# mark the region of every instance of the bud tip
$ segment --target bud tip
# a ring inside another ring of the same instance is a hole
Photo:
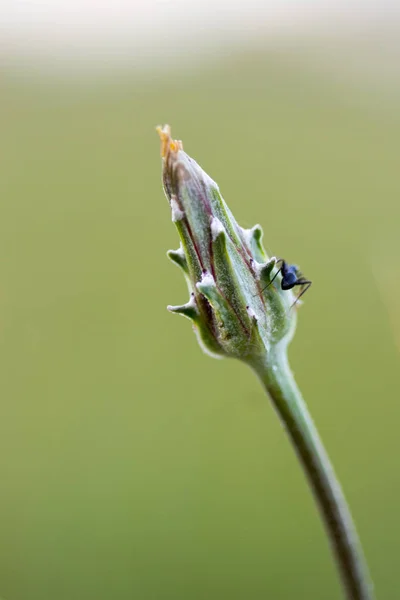
[[[178,140],[173,140],[171,137],[171,127],[167,124],[163,126],[157,126],[156,130],[159,135],[161,142],[161,157],[164,158],[171,152],[177,153],[179,150],[183,150],[183,146],[182,141]]]

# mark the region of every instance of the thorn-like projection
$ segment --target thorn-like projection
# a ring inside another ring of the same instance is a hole
[[[196,301],[193,293],[192,292],[190,299],[186,304],[178,306],[172,306],[170,305],[166,308],[171,312],[176,313],[184,316],[192,320],[192,321],[196,321],[199,315],[196,304]]]
[[[245,239],[249,247],[252,254],[257,262],[261,263],[265,262],[266,257],[264,249],[262,245],[263,230],[260,225],[256,224],[255,226],[250,229],[242,229]]]
[[[188,275],[189,275],[189,271],[186,257],[183,249],[181,244],[180,249],[174,250],[169,250],[167,253],[168,258],[182,269]]]
[[[277,258],[273,257],[268,261],[260,264],[256,264],[256,271],[259,279],[263,285],[268,285],[270,282],[270,276],[275,266]]]
[[[196,284],[197,289],[209,302],[218,316],[219,321],[225,324],[229,321],[236,320],[228,303],[219,290],[212,275],[206,271],[203,271],[202,280]]]
[[[216,286],[215,281],[212,275],[206,271],[203,271],[201,282],[196,283],[197,290],[201,293],[210,301],[214,300],[214,299],[219,293]]]

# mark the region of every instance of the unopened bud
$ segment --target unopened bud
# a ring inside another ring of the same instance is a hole
[[[247,230],[240,227],[220,194],[218,186],[202,169],[197,163],[184,152],[182,142],[173,140],[168,126],[157,128],[161,141],[161,150],[163,165],[163,185],[181,241],[180,249],[168,253],[169,258],[184,270],[191,294],[188,304],[168,308],[191,319],[203,349],[213,355],[235,357],[251,363],[268,354],[271,346],[283,341],[290,341],[295,325],[296,311],[290,309],[294,298],[292,292],[281,290],[277,280],[270,286],[276,258],[268,259],[261,242],[262,230],[259,225]]]

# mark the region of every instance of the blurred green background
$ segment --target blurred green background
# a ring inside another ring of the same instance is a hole
[[[200,352],[189,322],[167,313],[166,305],[187,301],[187,289],[180,273],[164,254],[179,243],[161,187],[159,145],[154,125],[169,122],[174,136],[216,181],[241,226],[263,225],[267,251],[297,263],[314,283],[299,312],[298,331],[291,348],[291,364],[344,487],[368,557],[379,598],[388,600],[400,597],[397,572],[400,550],[399,365],[398,295],[400,291],[400,193],[399,160],[400,113],[398,96],[314,73],[291,57],[247,52],[209,67],[139,74],[83,84],[3,76],[1,86],[0,324],[1,404],[0,437],[0,594],[7,600],[192,600],[339,599],[341,590],[320,520],[298,463],[273,410],[253,374],[238,362],[212,360]]]

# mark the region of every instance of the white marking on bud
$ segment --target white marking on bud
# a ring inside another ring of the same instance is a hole
[[[215,282],[213,277],[210,272],[205,271],[202,275],[202,277],[201,284],[203,285],[212,287],[215,286]]]
[[[274,257],[271,257],[268,261],[264,263],[260,263],[254,260],[254,262],[253,266],[258,279],[260,279],[260,276],[263,271],[266,267],[268,265],[275,262],[274,267],[278,258]]]
[[[171,206],[172,217],[172,221],[175,222],[182,220],[185,216],[183,211],[180,208],[177,201],[174,197],[172,197],[170,206]]]
[[[211,228],[212,240],[215,241],[219,234],[226,232],[225,231],[224,227],[221,222],[217,217],[213,217],[211,221]]]
[[[254,260],[253,267],[257,276],[258,280],[260,277],[260,276],[262,269],[265,265],[265,263],[260,263]]]

